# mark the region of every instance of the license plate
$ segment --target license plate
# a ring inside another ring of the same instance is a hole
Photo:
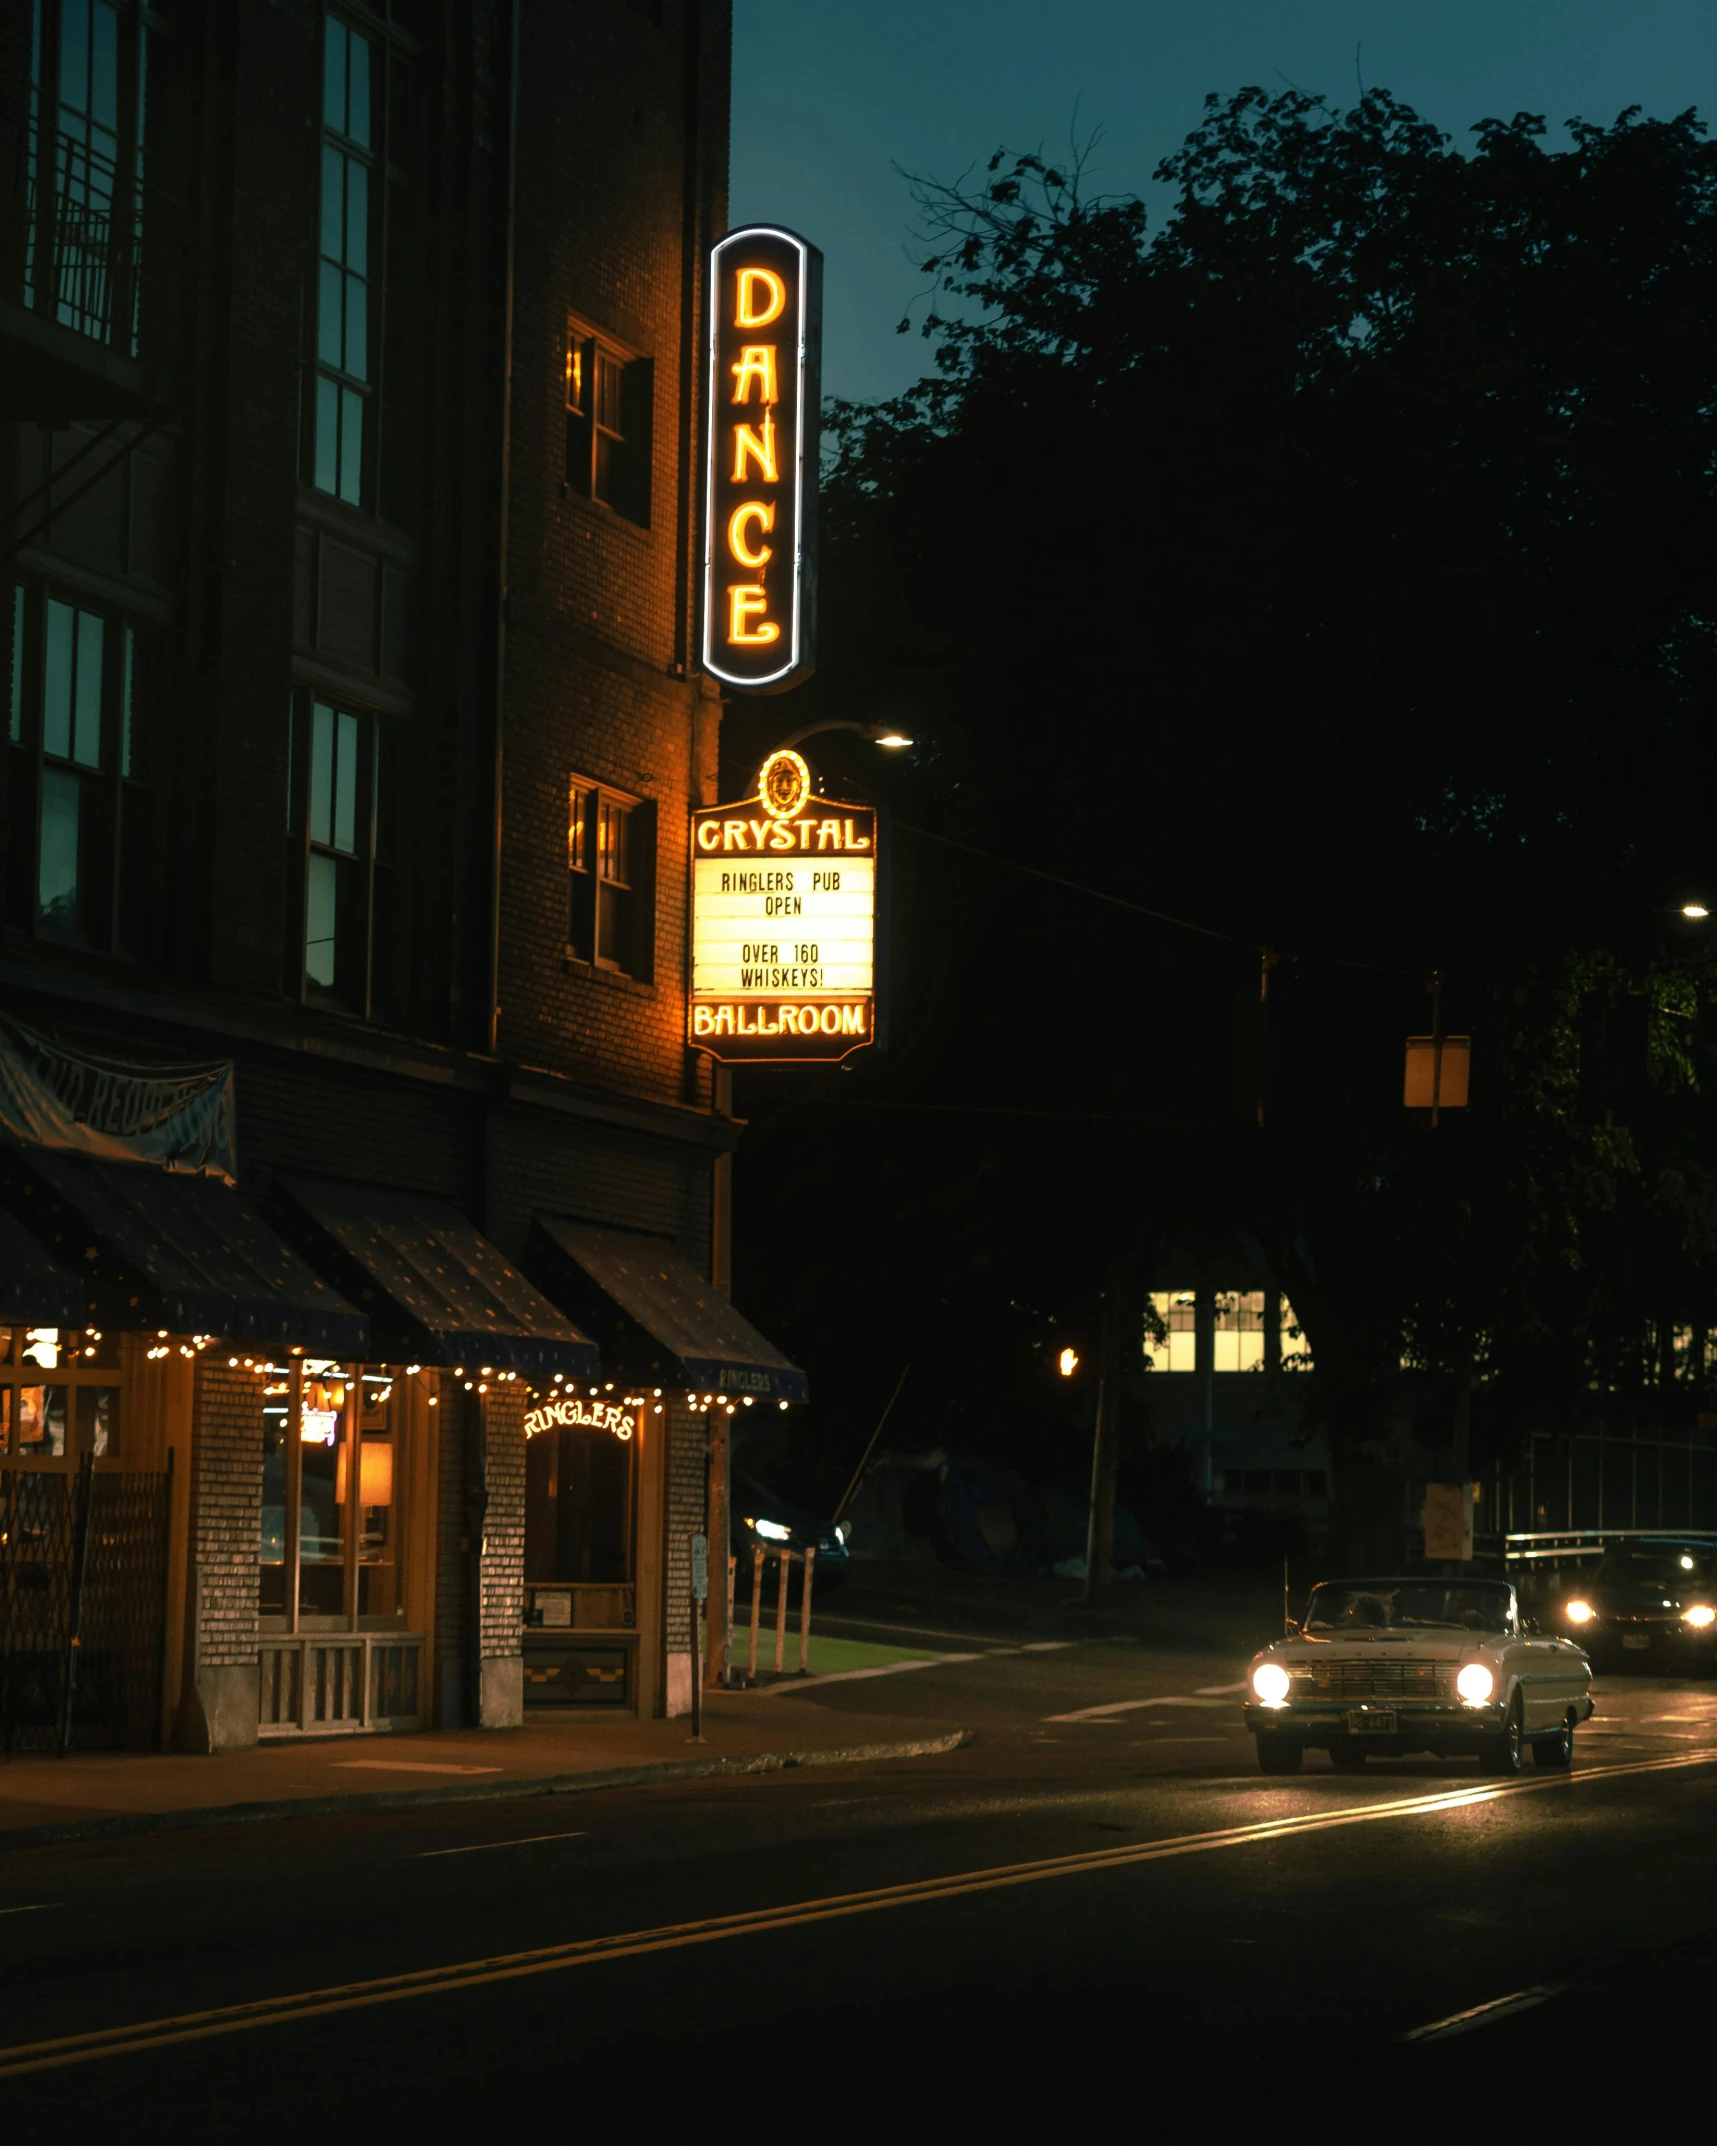
[[[1649,1648],[1650,1642],[1649,1637],[1645,1635],[1625,1634],[1621,1637],[1623,1649],[1643,1651]]]
[[[1349,1710],[1346,1715],[1347,1730],[1350,1735],[1394,1734],[1398,1730],[1395,1710]]]

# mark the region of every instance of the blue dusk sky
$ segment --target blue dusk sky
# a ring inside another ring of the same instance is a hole
[[[1606,124],[1630,104],[1662,117],[1693,107],[1717,119],[1717,0],[1059,0],[735,0],[730,219],[782,221],[815,241],[825,252],[824,389],[851,398],[896,393],[928,368],[929,351],[916,332],[897,337],[894,327],[923,286],[905,171],[953,179],[1003,145],[1065,156],[1070,135],[1102,131],[1089,182],[1096,191],[1143,193],[1161,215],[1169,199],[1150,174],[1198,122],[1206,93],[1293,85],[1345,105],[1357,96],[1355,54],[1365,86],[1386,88],[1462,144],[1476,120],[1531,111],[1548,119],[1552,146],[1571,115]]]

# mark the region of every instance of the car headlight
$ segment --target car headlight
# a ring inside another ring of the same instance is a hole
[[[1706,1604],[1698,1604],[1689,1607],[1683,1613],[1683,1620],[1690,1626],[1702,1629],[1710,1626],[1717,1618],[1717,1610]]]
[[[1569,1623],[1580,1625],[1590,1622],[1595,1614],[1593,1606],[1583,1599],[1576,1598],[1565,1603],[1563,1611],[1564,1617]]]
[[[1270,1707],[1279,1707],[1285,1703],[1290,1689],[1290,1678],[1287,1670],[1278,1663],[1266,1661],[1254,1669],[1251,1676],[1253,1694],[1261,1704]]]
[[[1491,1699],[1495,1690],[1495,1678],[1490,1668],[1483,1663],[1471,1662],[1461,1667],[1456,1679],[1456,1690],[1460,1698],[1469,1705],[1483,1705]]]
[[[765,1540],[774,1541],[785,1541],[790,1539],[791,1530],[786,1526],[766,1518],[759,1518],[751,1523],[756,1533]]]

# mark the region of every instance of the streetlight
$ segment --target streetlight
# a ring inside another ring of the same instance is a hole
[[[1697,901],[1690,901],[1681,905],[1680,914],[1690,920],[1705,920],[1710,916],[1710,910],[1706,905]]]
[[[883,748],[899,749],[911,746],[914,741],[885,725],[864,723],[854,720],[829,720],[806,725],[779,742],[775,750],[782,751],[792,749],[811,736],[824,732],[844,731],[857,734]]]

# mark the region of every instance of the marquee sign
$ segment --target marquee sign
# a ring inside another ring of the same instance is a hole
[[[820,389],[821,254],[796,234],[758,225],[731,232],[713,248],[710,267],[710,341],[705,433],[706,476],[702,658],[705,671],[731,688],[759,693],[783,691],[810,674],[815,658],[816,502]]]
[[[782,750],[765,762],[756,799],[694,812],[692,824],[692,970],[687,1037],[693,1047],[723,1061],[839,1060],[875,1040],[875,933],[877,890],[877,817],[873,808],[835,803],[813,795],[809,770],[798,754]]]
[[[555,1428],[585,1427],[609,1431],[617,1440],[628,1441],[633,1437],[633,1409],[628,1406],[568,1395],[551,1398],[527,1413],[524,1423],[527,1437]]]

